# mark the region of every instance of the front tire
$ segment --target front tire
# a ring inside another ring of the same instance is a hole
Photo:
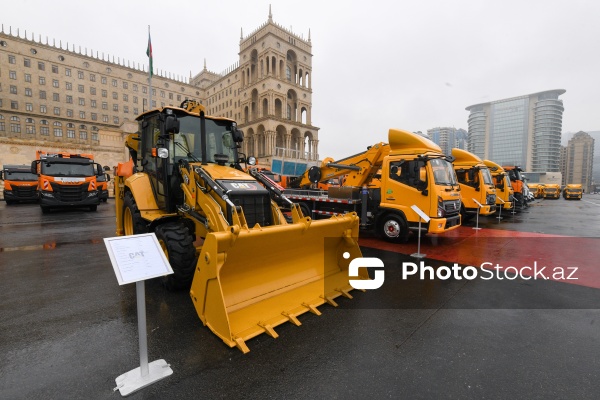
[[[389,242],[395,243],[399,243],[406,242],[408,239],[409,230],[408,232],[408,225],[404,217],[398,215],[392,214],[388,214],[381,219],[379,226],[379,232],[381,237],[385,240]]]
[[[89,207],[90,211],[93,211],[91,212],[97,211],[97,205],[93,205]]]
[[[174,273],[166,276],[162,277],[162,284],[169,290],[189,289],[194,275],[197,261],[196,254],[196,250],[193,243],[193,237],[188,228],[181,222],[168,222],[157,227],[155,231],[156,236],[169,262]]]
[[[124,205],[123,214],[123,227],[125,235],[131,235],[138,234],[147,233],[147,228],[145,220],[141,216],[141,214],[138,208],[134,198],[131,192],[126,192],[124,196],[123,207]]]

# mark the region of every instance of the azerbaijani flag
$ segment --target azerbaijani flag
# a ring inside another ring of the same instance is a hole
[[[148,45],[146,53],[149,58],[149,74],[151,78],[153,75],[153,60],[152,47],[150,33],[149,31],[148,44]]]

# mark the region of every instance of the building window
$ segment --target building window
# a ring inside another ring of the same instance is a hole
[[[73,115],[73,110],[71,109],[67,109],[66,112],[67,117],[71,117],[72,119]]]
[[[96,121],[97,119],[97,114],[95,113],[91,113],[91,119],[92,121]]]
[[[84,85],[78,85],[78,92],[83,93],[85,92],[84,87]]]
[[[67,95],[66,98],[66,103],[71,104],[73,103],[73,97],[71,95]]]
[[[123,108],[123,112],[125,113],[129,113],[129,111],[128,106],[124,106]]]
[[[38,69],[41,70],[45,70],[45,63],[43,62],[38,62]]]
[[[63,136],[63,132],[62,128],[54,128],[53,130],[55,138],[56,137],[61,137]]]
[[[14,85],[10,85],[10,93],[13,94],[17,94],[18,90],[17,92],[17,87]]]
[[[17,79],[17,72],[15,71],[9,71],[9,78],[15,80]]]
[[[66,68],[65,71],[65,75],[70,77],[71,75],[71,70],[70,68]]]
[[[91,100],[91,106],[92,108],[96,108],[97,107],[96,100]]]
[[[173,93],[169,93],[169,99],[172,100],[173,100]]]
[[[103,76],[101,78],[101,83],[103,84],[107,84],[107,78]]]
[[[56,65],[52,65],[52,67],[51,65],[52,73],[56,73],[60,72],[58,70],[58,66]]]
[[[153,88],[152,91],[152,96],[156,96],[156,89]]]
[[[80,111],[79,115],[80,119],[85,119],[86,117],[85,111]]]
[[[73,138],[74,140],[75,136],[75,130],[71,129],[67,129],[67,138]]]
[[[112,79],[112,85],[113,87],[117,87],[118,85],[118,83],[116,79]]]
[[[107,90],[102,90],[101,95],[106,98],[107,96]]]
[[[102,109],[107,110],[108,108],[107,102],[102,102]]]
[[[49,136],[49,127],[45,126],[41,126],[43,127],[40,127],[40,134],[43,136]]]
[[[133,113],[134,115],[138,115],[139,113],[139,109],[137,108],[133,108]]]
[[[84,72],[82,71],[78,71],[78,78],[80,79],[84,79]]]
[[[59,88],[59,82],[58,80],[54,80],[53,78],[52,82],[52,86],[56,88]]]
[[[122,82],[123,89],[128,89],[128,82],[124,82],[126,81]]]
[[[87,140],[87,132],[85,131],[80,131],[79,134],[79,138],[83,140]]]
[[[128,95],[127,94],[123,94],[123,101],[128,101]]]
[[[119,112],[117,111],[119,111],[119,107],[118,104],[113,104],[113,111]]]
[[[133,103],[136,104],[138,103],[138,100],[137,96],[133,96]]]
[[[181,100],[181,95],[178,94],[177,97],[177,101],[180,102]]]
[[[103,115],[102,117],[102,121],[106,123],[108,123],[108,115]]]
[[[26,103],[26,111],[28,111],[32,112],[33,110],[33,104],[31,103]]]
[[[59,116],[60,114],[60,107],[54,107],[54,115],[55,115]]]
[[[96,132],[92,132],[91,137],[92,140],[94,141],[98,141],[98,133]]]
[[[8,56],[9,64],[16,64],[16,59],[14,55],[10,55]]]
[[[31,74],[26,74],[24,75],[25,81],[25,82],[29,82],[33,81],[31,79]]]
[[[112,94],[112,98],[116,100],[118,100],[118,94],[117,92],[113,92]]]
[[[26,133],[29,134],[35,134],[36,132],[35,125],[26,125]]]
[[[90,79],[91,82],[95,82],[96,81],[95,74],[91,74],[89,75]]]
[[[90,94],[92,95],[96,95],[96,88],[94,87],[90,87]]]
[[[22,125],[18,124],[11,123],[10,126],[10,131],[14,133],[20,133],[21,131],[21,126]]]
[[[41,85],[45,85],[46,81],[45,83],[45,77],[40,76],[39,79],[39,84]]]
[[[45,105],[40,105],[40,113],[45,113],[43,114],[47,113],[47,106]]]
[[[25,88],[25,96],[30,97],[32,97],[32,89],[30,88]]]
[[[16,101],[11,101],[11,109],[13,109],[17,110],[18,108],[18,102]]]
[[[147,94],[148,92],[147,91],[147,87],[143,86],[145,87],[142,87],[142,93]]]
[[[138,86],[137,84],[133,84],[133,90],[134,92],[138,92]]]
[[[161,90],[160,92],[160,96],[161,98],[165,98],[165,92]]]
[[[53,93],[53,101],[58,101],[56,102],[60,101],[59,94],[60,93]]]
[[[115,124],[119,124],[119,117],[114,116],[113,119],[113,123]]]
[[[85,106],[85,98],[81,98],[80,96],[79,101],[79,105],[81,106]]]
[[[66,90],[72,90],[72,83],[68,82],[66,82],[65,87],[66,85]]]

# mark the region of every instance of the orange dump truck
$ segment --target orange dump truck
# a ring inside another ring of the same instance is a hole
[[[29,165],[4,165],[0,173],[0,179],[4,180],[4,198],[8,206],[9,205],[24,201],[36,201],[39,199],[38,190],[38,176],[32,173]]]

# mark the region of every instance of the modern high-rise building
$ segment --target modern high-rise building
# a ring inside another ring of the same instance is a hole
[[[581,184],[587,194],[591,191],[593,182],[592,176],[594,152],[594,147],[595,141],[587,132],[579,131],[570,139],[566,148],[566,175],[564,179],[565,184]]]
[[[489,159],[502,165],[519,165],[527,171],[536,172],[560,172],[560,151],[562,124],[563,104],[559,96],[567,92],[561,88],[507,99],[472,105],[465,109],[470,112],[468,120],[468,150],[482,158]]]
[[[427,133],[430,139],[435,143],[439,145],[443,153],[450,156],[452,148],[458,148],[466,150],[467,148],[468,134],[466,130],[449,127],[438,127],[436,128],[428,129]]]
[[[318,127],[312,126],[312,45],[309,31],[307,39],[275,23],[269,8],[268,20],[247,36],[241,34],[238,51],[232,50],[238,60],[221,73],[211,72],[206,67],[195,76],[183,77],[155,69],[150,86],[147,69],[129,61],[86,48],[21,32],[2,28],[0,37],[0,164],[21,164],[31,162],[37,149],[95,154],[97,161],[103,165],[114,166],[127,157],[123,143],[124,134],[137,131],[136,116],[150,108],[166,106],[178,106],[186,99],[196,100],[205,105],[210,115],[232,118],[245,133],[244,150],[247,155],[258,156],[262,165],[270,166],[275,159],[297,160],[301,166],[318,161]],[[147,106],[151,88],[152,104]]]

